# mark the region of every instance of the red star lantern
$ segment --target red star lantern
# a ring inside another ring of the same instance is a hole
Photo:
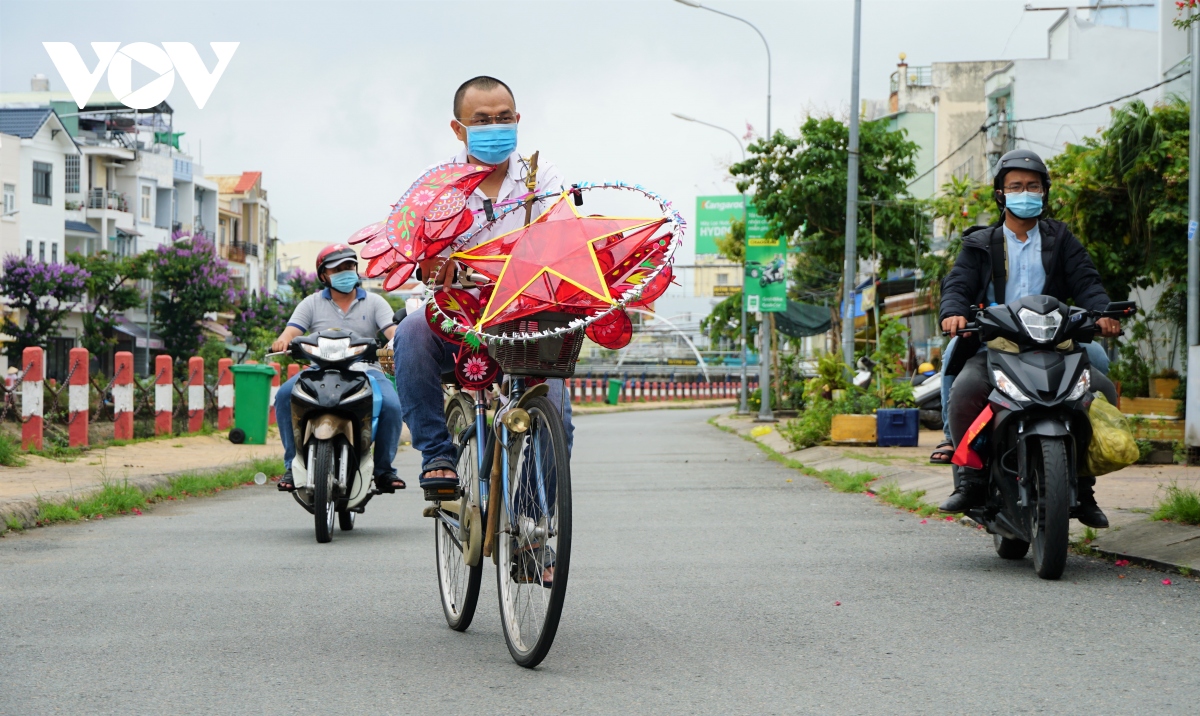
[[[473,225],[474,219],[466,200],[495,168],[484,165],[449,163],[431,169],[408,189],[395,206],[387,221],[365,227],[349,239],[350,244],[366,243],[361,252],[362,258],[370,260],[365,273],[369,278],[387,274],[383,287],[385,291],[392,291],[403,285],[412,274],[420,261],[434,257]]]
[[[621,218],[580,216],[565,192],[530,225],[500,236],[452,256],[496,282],[480,318],[476,329],[532,314],[550,307],[607,308],[615,303],[611,284],[607,275],[617,258],[606,251],[607,269],[598,254],[597,243],[632,231],[644,241],[666,222],[666,218]]]

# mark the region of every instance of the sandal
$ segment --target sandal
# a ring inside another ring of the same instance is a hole
[[[543,551],[540,544],[535,544],[519,550],[512,568],[512,577],[517,583],[528,584],[540,583],[544,588],[549,589],[553,588],[553,571],[555,564],[556,555],[552,547],[547,545]],[[551,571],[551,577],[548,581],[544,577],[546,571]],[[538,555],[539,551],[543,558],[539,562]]]
[[[947,465],[952,464],[952,460],[954,449],[953,444],[949,441],[944,441],[937,446],[931,455],[929,461],[932,464],[942,464]]]
[[[426,501],[455,500],[460,495],[459,486],[459,479],[457,475],[457,465],[448,458],[436,458],[427,464],[419,479]],[[452,472],[454,476],[444,477],[426,477],[429,473],[441,470]]]
[[[375,489],[379,492],[385,494],[392,494],[399,490],[406,489],[406,483],[394,472],[375,475],[374,480]]]
[[[288,468],[280,478],[277,485],[278,491],[291,492],[295,490],[294,480],[291,470]]]

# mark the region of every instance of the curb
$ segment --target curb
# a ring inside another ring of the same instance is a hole
[[[635,411],[696,409],[732,407],[737,405],[737,399],[713,399],[715,400],[693,401],[652,402],[620,403],[616,405],[572,405],[572,415],[589,415],[615,413]]]
[[[5,525],[10,518],[15,517],[25,528],[34,527],[41,504],[61,504],[71,499],[83,499],[103,489],[103,483],[97,483],[66,494],[59,493],[50,499],[11,499],[0,501],[0,534],[3,534]],[[171,479],[183,475],[200,475],[219,472],[252,464],[256,460],[246,460],[213,467],[182,470],[130,478],[122,478],[110,482],[122,482],[135,487],[147,494],[162,486],[168,485]]]

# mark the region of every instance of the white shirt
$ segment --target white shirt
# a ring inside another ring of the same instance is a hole
[[[475,233],[469,242],[461,248],[469,248],[506,233],[521,228],[525,222],[525,210],[523,205],[504,205],[510,201],[517,200],[529,193],[525,183],[529,167],[528,162],[515,151],[508,157],[508,169],[493,204],[495,214],[500,215],[505,209],[511,209],[488,230]],[[539,157],[535,194],[542,195],[552,192],[558,193],[566,189],[557,167]],[[484,201],[489,198],[481,189],[477,189],[468,199],[468,207],[475,213],[474,224],[470,232],[475,232],[488,221],[484,211]],[[557,197],[551,196],[534,202],[531,220],[547,210]],[[469,163],[465,147],[449,161],[457,163]]]

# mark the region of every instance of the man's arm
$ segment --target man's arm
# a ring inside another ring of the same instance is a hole
[[[286,350],[290,344],[292,340],[304,334],[304,332],[298,328],[292,325],[288,325],[271,346],[271,352],[281,352]]]
[[[1077,305],[1096,312],[1105,309],[1110,301],[1101,281],[1099,273],[1086,250],[1069,229],[1064,225],[1059,239],[1062,243],[1062,268],[1071,295]],[[1113,337],[1121,334],[1122,330],[1118,320],[1110,318],[1100,318],[1095,322],[1102,337]]]
[[[286,350],[292,340],[304,334],[311,323],[312,315],[311,295],[302,300],[297,306],[283,331],[271,346],[272,352],[280,352]]]
[[[952,336],[966,326],[969,307],[978,292],[978,257],[975,250],[964,247],[960,252],[951,271],[943,281],[939,314],[942,329],[950,332]]]

